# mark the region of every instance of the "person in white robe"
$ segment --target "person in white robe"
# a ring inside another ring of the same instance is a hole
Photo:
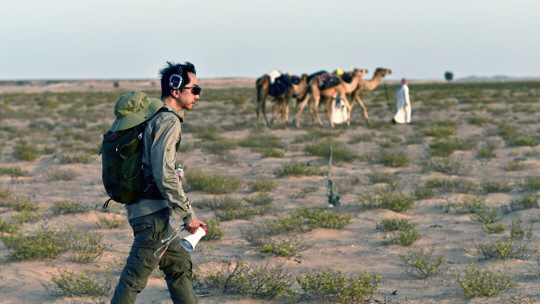
[[[397,124],[395,123],[404,124],[409,124],[411,120],[411,104],[409,94],[408,82],[407,79],[403,78],[397,91],[396,96],[396,105],[397,111],[392,120],[392,123]]]

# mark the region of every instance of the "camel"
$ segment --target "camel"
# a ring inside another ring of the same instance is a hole
[[[257,101],[256,110],[257,121],[257,125],[259,125],[259,113],[262,112],[266,125],[270,124],[269,123],[266,114],[266,99],[269,94],[270,90],[271,80],[269,75],[265,74],[256,80]],[[286,122],[288,122],[288,113],[289,101],[292,95],[292,88],[287,88],[284,93],[272,99],[273,102],[272,107],[272,119],[270,122],[271,125],[274,121],[275,117],[275,111],[278,106],[280,108],[281,118]]]
[[[309,84],[310,94],[302,101],[297,105],[297,109],[295,119],[296,126],[299,127],[300,123],[300,116],[304,108],[309,102],[313,98],[314,104],[310,111],[314,120],[320,125],[323,125],[318,113],[318,109],[320,100],[323,97],[327,116],[331,126],[334,127],[334,124],[331,118],[335,104],[337,95],[340,95],[345,105],[350,112],[351,108],[346,96],[346,94],[352,92],[361,84],[363,75],[367,73],[367,70],[361,69],[355,69],[352,73],[352,81],[348,83],[342,80],[340,82],[337,86],[335,86],[321,90],[319,89],[321,81],[325,76],[319,76],[312,78]],[[346,124],[350,125],[350,114]]]
[[[353,90],[351,94],[351,98],[352,102],[349,114],[349,120],[352,114],[352,110],[354,107],[356,101],[361,108],[365,119],[367,124],[370,124],[367,109],[362,101],[360,97],[360,93],[365,90],[370,91],[374,90],[381,82],[383,77],[390,74],[392,70],[378,67],[375,71],[371,80],[364,80]]]

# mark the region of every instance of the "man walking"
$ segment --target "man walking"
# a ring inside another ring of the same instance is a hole
[[[392,123],[397,124],[395,123],[404,124],[409,124],[411,121],[411,104],[409,94],[408,82],[406,78],[403,78],[398,89],[396,93],[396,105],[397,111],[392,120]]]
[[[194,65],[190,63],[178,64],[167,62],[167,66],[161,70],[161,98],[164,103],[163,107],[148,120],[143,137],[143,155],[142,160],[144,179],[144,192],[140,201],[126,206],[129,222],[134,234],[134,240],[125,266],[122,272],[111,303],[120,304],[134,303],[138,294],[143,290],[152,271],[158,266],[165,274],[168,289],[173,303],[198,303],[192,287],[192,264],[190,254],[182,248],[179,241],[171,242],[162,256],[154,256],[155,251],[162,246],[162,240],[170,237],[176,232],[169,222],[172,211],[178,214],[183,220],[186,230],[193,233],[204,224],[195,215],[183,188],[182,181],[176,173],[176,156],[181,138],[181,125],[184,119],[184,111],[192,110],[201,93]]]

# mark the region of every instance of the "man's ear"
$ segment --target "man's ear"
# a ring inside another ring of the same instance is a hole
[[[171,95],[175,98],[179,98],[180,95],[180,93],[181,95],[180,90],[174,89],[172,90],[171,91]]]

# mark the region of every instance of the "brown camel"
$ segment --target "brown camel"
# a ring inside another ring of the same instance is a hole
[[[356,88],[351,95],[352,102],[351,107],[349,114],[349,119],[351,117],[355,102],[356,101],[361,108],[365,119],[367,124],[370,123],[368,115],[367,109],[364,104],[360,97],[360,93],[365,90],[370,91],[374,90],[381,82],[383,77],[390,74],[392,70],[378,67],[375,71],[371,80],[363,80]]]
[[[334,124],[331,118],[333,113],[335,102],[337,95],[340,95],[344,103],[350,112],[351,107],[347,99],[346,94],[352,92],[361,84],[363,75],[367,73],[367,70],[361,69],[354,69],[352,73],[352,81],[348,83],[342,80],[338,85],[330,88],[322,89],[324,90],[319,89],[321,81],[325,76],[322,75],[312,78],[309,84],[310,93],[297,107],[297,111],[295,117],[296,126],[299,127],[300,123],[300,116],[305,106],[309,103],[310,99],[313,99],[314,103],[313,107],[310,110],[313,119],[321,126],[322,122],[318,113],[318,107],[320,103],[320,99],[323,98],[326,113],[331,126],[334,127]],[[350,123],[350,115],[347,121],[348,126]]]
[[[266,99],[269,94],[271,81],[269,75],[265,74],[256,80],[257,102],[256,108],[257,124],[259,124],[259,113],[262,111],[266,126],[269,124],[266,114]],[[272,119],[270,122],[271,125],[274,121],[275,117],[276,108],[279,107],[282,120],[288,123],[288,113],[289,101],[292,95],[292,88],[288,88],[284,93],[276,97],[274,97],[270,100],[273,102],[272,107]]]

